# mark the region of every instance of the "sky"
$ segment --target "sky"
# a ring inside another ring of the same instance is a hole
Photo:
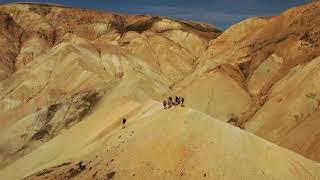
[[[45,0],[41,1],[35,0],[25,0],[27,2],[41,2],[62,4],[70,6],[102,10],[121,13],[136,14],[145,14],[162,16],[166,16],[178,19],[206,22],[214,25],[223,30],[236,23],[253,16],[270,16],[278,14],[292,7],[309,2],[311,0],[81,0],[83,1],[75,0]],[[0,0],[1,3],[9,3],[13,1]],[[23,2],[24,0],[20,0],[19,2]]]

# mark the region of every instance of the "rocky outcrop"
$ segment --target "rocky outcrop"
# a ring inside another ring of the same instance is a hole
[[[0,15],[0,37],[1,39],[0,44],[1,48],[0,53],[1,53],[0,66],[0,80],[6,79],[8,77],[15,71],[15,63],[21,47],[21,38],[23,31],[23,29],[7,14],[2,12]]]

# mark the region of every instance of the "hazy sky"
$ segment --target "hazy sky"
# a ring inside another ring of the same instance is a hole
[[[36,0],[32,2],[46,2],[55,3],[78,7],[82,7],[118,12],[123,12],[133,14],[146,14],[166,16],[181,19],[187,19],[211,23],[222,29],[225,29],[231,25],[252,16],[268,16],[277,14],[291,7],[309,2],[311,0],[85,0],[48,0],[38,1]],[[13,1],[0,0],[1,3],[15,2]],[[26,0],[29,2],[33,0]],[[20,0],[21,2],[25,0]]]

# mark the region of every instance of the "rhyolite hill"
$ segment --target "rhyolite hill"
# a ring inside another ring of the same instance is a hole
[[[234,25],[223,32],[214,26],[203,23],[140,15],[128,15],[68,7],[51,4],[19,3],[0,5],[0,179],[195,179],[320,179],[320,15],[320,2],[315,2],[296,7],[274,17],[254,17]],[[164,110],[162,102],[166,97],[183,96],[185,100],[185,107],[176,106]],[[127,119],[126,127],[122,129],[122,117]]]

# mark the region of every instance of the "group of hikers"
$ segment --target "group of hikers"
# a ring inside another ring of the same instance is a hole
[[[169,97],[163,101],[164,110],[165,109],[173,107],[171,106],[175,106],[182,105],[180,106],[184,107],[184,98],[179,96],[175,96],[175,99],[174,99],[171,97]],[[122,126],[123,130],[125,127],[125,123],[126,125],[127,120],[126,118],[122,118]]]
[[[172,97],[168,97],[168,99],[165,99],[163,102],[164,109],[171,108],[172,106],[176,106],[179,105],[184,106],[184,98],[179,96],[176,96],[174,100]]]

